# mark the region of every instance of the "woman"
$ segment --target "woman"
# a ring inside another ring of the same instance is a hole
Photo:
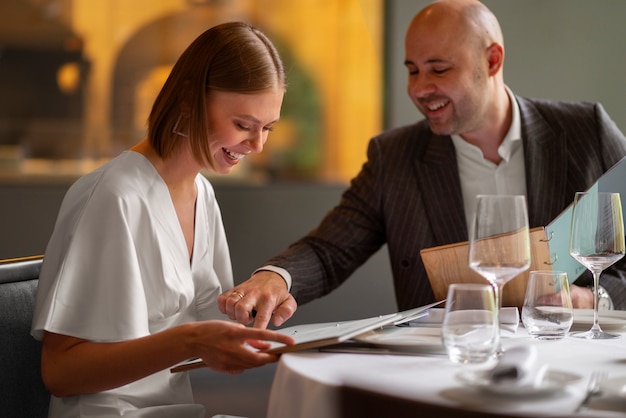
[[[211,184],[199,173],[203,168],[226,174],[247,154],[261,152],[269,132],[278,119],[286,84],[282,62],[272,43],[258,30],[244,23],[226,23],[210,29],[198,37],[179,58],[154,104],[149,120],[147,138],[105,165],[78,180],[67,192],[45,255],[40,277],[32,334],[42,341],[42,376],[52,395],[50,416],[68,417],[115,416],[204,416],[203,406],[195,405],[187,373],[170,373],[170,366],[190,358],[200,357],[210,369],[231,373],[277,361],[275,356],[258,351],[269,347],[269,341],[291,344],[293,339],[273,331],[248,328],[224,320],[215,303],[219,294],[233,286],[230,259],[220,213]],[[234,291],[232,298],[243,297]]]

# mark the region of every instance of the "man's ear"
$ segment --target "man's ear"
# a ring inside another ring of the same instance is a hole
[[[501,69],[503,65],[504,61],[504,51],[503,46],[497,43],[493,43],[488,47],[486,51],[488,66],[489,75],[494,75],[498,73]]]

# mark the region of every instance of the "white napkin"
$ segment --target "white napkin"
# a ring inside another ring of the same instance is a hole
[[[519,312],[517,307],[504,307],[500,309],[499,320],[500,318],[501,331],[508,332],[515,334],[519,325],[520,318],[519,317]],[[429,324],[442,324],[445,312],[445,308],[432,308],[427,311],[427,315],[410,321],[409,325],[413,326],[417,326]]]
[[[537,359],[537,351],[535,346],[524,345],[509,348],[503,353],[495,367],[489,371],[487,375],[493,385],[500,385],[513,386],[523,388],[532,388],[540,386],[547,370],[547,365],[539,365]]]

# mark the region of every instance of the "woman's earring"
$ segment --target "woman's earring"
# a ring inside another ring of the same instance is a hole
[[[189,119],[189,115],[181,113],[177,119],[173,128],[172,129],[172,133],[183,137],[188,137],[188,133],[183,132],[181,129],[181,121]]]

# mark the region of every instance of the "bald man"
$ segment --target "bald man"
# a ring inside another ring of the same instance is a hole
[[[434,302],[434,297],[420,254],[421,249],[468,240],[468,226],[474,214],[475,196],[479,194],[514,194],[527,196],[530,227],[547,226],[573,199],[575,192],[585,190],[626,154],[626,139],[600,104],[534,100],[515,95],[505,84],[503,74],[504,42],[498,21],[488,8],[474,0],[445,0],[432,3],[419,12],[410,23],[405,37],[405,65],[408,71],[408,94],[425,119],[417,123],[384,132],[370,141],[367,152],[367,161],[344,193],[338,205],[327,214],[316,229],[270,260],[247,280],[219,297],[220,310],[242,323],[253,322],[251,311],[256,310],[255,327],[266,327],[273,316],[274,325],[280,325],[294,313],[298,303],[305,303],[334,290],[385,243],[388,247],[398,308],[404,310]],[[626,309],[626,279],[623,262],[607,270],[600,279],[617,309]],[[590,276],[580,278],[572,288],[573,305],[580,308],[593,307]]]

